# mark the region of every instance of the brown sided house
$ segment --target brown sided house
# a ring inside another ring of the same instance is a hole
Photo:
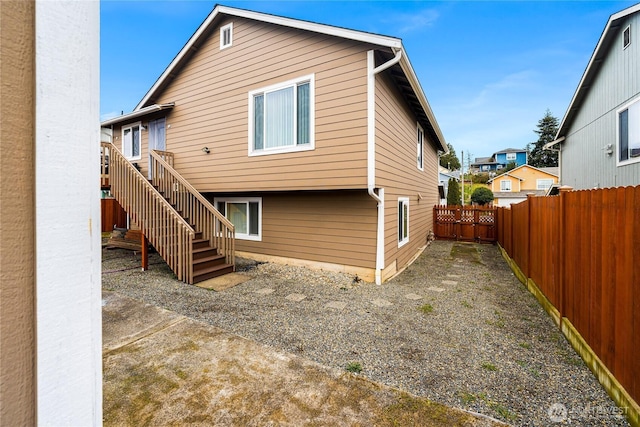
[[[235,253],[257,259],[280,261],[349,272],[379,284],[411,262],[425,244],[432,225],[432,207],[438,203],[438,151],[447,152],[446,143],[400,39],[217,5],[132,112],[101,123],[113,133],[112,144],[146,176],[151,177],[151,149],[164,150],[163,159],[172,161],[174,169],[235,226]]]

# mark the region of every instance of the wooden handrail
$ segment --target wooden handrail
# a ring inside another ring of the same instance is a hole
[[[227,264],[235,265],[235,232],[234,225],[223,215],[197,190],[172,167],[165,159],[170,159],[173,163],[173,154],[169,152],[152,150],[151,157],[152,182],[167,199],[194,227],[198,231],[203,233],[203,238],[208,239],[211,246],[217,248],[220,254],[224,255]]]
[[[188,283],[193,283],[193,260],[192,249],[195,232],[193,228],[171,205],[163,196],[122,154],[116,147],[109,143],[101,143],[101,149],[103,153],[109,152],[108,163],[108,175],[111,192],[131,218],[140,226],[142,231],[149,241],[176,274],[178,279]]]

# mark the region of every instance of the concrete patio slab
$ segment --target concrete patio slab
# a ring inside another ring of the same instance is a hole
[[[326,367],[293,354],[285,353],[226,332],[218,328],[109,292],[104,292],[104,426],[171,425],[261,426],[339,425],[344,426],[370,425],[473,426],[492,426],[501,424],[489,418],[431,402],[346,372]],[[140,319],[153,319],[148,325]]]

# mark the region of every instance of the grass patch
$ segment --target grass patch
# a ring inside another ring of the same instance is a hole
[[[355,373],[359,373],[362,372],[363,368],[360,362],[349,362],[346,367],[345,369],[349,372]]]
[[[464,300],[461,302],[462,306],[463,306],[467,308],[473,308],[473,307],[470,303],[465,300]]]
[[[427,303],[419,307],[419,309],[422,313],[427,314],[428,314],[432,313],[434,309],[432,305]]]
[[[531,347],[532,346],[528,343],[524,342],[520,342],[519,345],[521,347],[526,349],[530,349]]]
[[[467,404],[475,402],[477,400],[477,396],[471,393],[465,392],[459,392],[458,394],[461,400],[464,404]]]
[[[487,362],[483,362],[481,366],[482,366],[483,369],[490,371],[497,371],[498,369],[494,364]]]

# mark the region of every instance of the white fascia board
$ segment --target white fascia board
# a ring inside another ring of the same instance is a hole
[[[214,9],[196,31],[154,84],[134,109],[134,111],[141,109],[156,91],[173,72],[176,66],[180,63],[182,59],[191,49],[219,14],[229,15],[293,28],[300,29],[353,40],[393,48],[402,49],[402,44],[401,40],[397,38],[369,33],[305,21],[223,6],[218,5]]]
[[[133,112],[126,114],[110,119],[101,122],[101,127],[107,127],[119,123],[135,119],[151,113],[164,110],[173,108],[175,104],[173,103],[166,103],[164,104],[155,104],[138,110],[134,110]]]
[[[558,139],[566,133],[565,125],[570,112],[574,107],[574,105],[578,96],[582,91],[588,89],[583,89],[584,82],[591,73],[599,53],[606,38],[614,23],[632,14],[640,11],[640,3],[611,15],[594,50],[586,68],[576,89],[559,127],[554,139]]]
[[[400,65],[404,72],[411,86],[427,116],[429,121],[433,128],[439,140],[440,147],[444,152],[448,152],[448,148],[441,130],[435,118],[435,116],[425,95],[418,79],[405,51],[403,50],[403,54],[400,60]]]

